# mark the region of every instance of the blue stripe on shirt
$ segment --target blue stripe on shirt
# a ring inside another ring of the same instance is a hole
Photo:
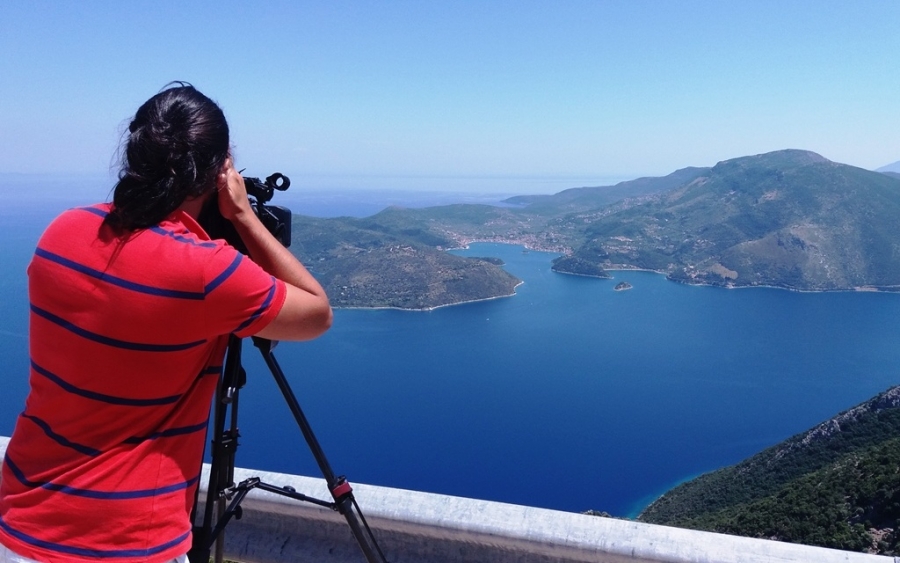
[[[236,328],[233,332],[235,333],[239,332],[248,326],[257,319],[264,314],[271,304],[274,298],[276,292],[277,284],[274,278],[272,278],[272,285],[270,288],[265,300],[253,314]]]
[[[37,247],[35,255],[65,267],[107,283],[138,292],[157,296],[195,300],[202,300],[206,294],[200,292],[193,292],[159,288],[127,280],[83,265],[59,255]]]
[[[195,239],[173,231],[158,226],[148,227],[148,230],[154,233],[171,238],[178,242],[200,247],[205,248],[216,248],[219,244],[211,241],[194,240]]]
[[[80,207],[78,208],[74,208],[82,211],[86,211],[105,219],[109,213],[107,211],[94,207]]]
[[[137,399],[120,397],[103,394],[83,389],[75,386],[67,382],[57,375],[40,366],[31,359],[31,367],[37,373],[49,379],[68,392],[90,399],[116,405],[146,407],[166,405],[175,403],[180,400],[181,395],[177,395],[146,399]]]
[[[99,450],[73,442],[61,435],[54,432],[48,423],[41,419],[35,416],[22,413],[22,417],[32,421],[43,430],[46,435],[58,444],[75,450],[85,455],[93,457],[100,455],[102,452]]]
[[[31,304],[31,311],[43,318],[65,329],[86,339],[106,345],[129,350],[153,352],[176,352],[196,347],[206,343],[205,339],[186,343],[170,344],[156,344],[132,342],[116,339],[95,333],[82,328],[50,312]]]
[[[150,434],[146,436],[138,437],[131,437],[124,440],[124,443],[133,444],[138,444],[147,440],[155,440],[161,438],[179,436],[190,434],[205,430],[207,427],[207,420],[202,423],[183,427],[172,428]]]
[[[51,491],[79,497],[103,500],[127,500],[154,497],[187,489],[197,483],[198,477],[185,481],[162,487],[150,489],[123,491],[102,491],[72,487],[51,482],[33,481],[27,478],[22,471],[10,458],[8,454],[4,458],[4,463],[16,479],[22,484],[29,487],[40,488]]]
[[[42,540],[13,528],[0,517],[0,527],[12,536],[27,544],[64,554],[103,559],[108,558],[136,557],[145,558],[165,551],[179,544],[189,537],[190,531],[162,544],[143,549],[127,549],[105,550],[83,548]]]
[[[204,294],[209,294],[224,282],[239,266],[242,260],[242,254],[237,253],[231,264],[221,273],[208,284],[204,289]]]

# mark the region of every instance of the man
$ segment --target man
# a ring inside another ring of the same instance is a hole
[[[210,401],[217,385],[229,333],[287,341],[318,337],[331,326],[332,314],[325,291],[296,258],[267,231],[249,205],[243,180],[231,160],[227,123],[218,105],[189,85],[179,83],[160,92],[141,106],[130,124],[123,165],[112,203],[72,209],[55,220],[42,235],[29,268],[31,389],[6,451],[0,492],[0,561],[184,562],[191,543],[189,517],[199,479]],[[213,203],[235,227],[249,253],[249,259],[223,241],[211,241],[197,220],[204,208]]]

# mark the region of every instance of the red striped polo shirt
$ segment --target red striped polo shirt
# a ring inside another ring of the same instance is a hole
[[[157,226],[120,238],[101,222],[109,210],[108,204],[69,210],[54,221],[41,237],[29,269],[31,390],[7,448],[0,484],[0,542],[23,556],[47,562],[96,561],[123,562],[168,560],[187,552],[191,544],[189,516],[200,474],[210,403],[220,374],[228,333],[247,336],[258,332],[276,316],[285,298],[285,286],[223,241],[211,241],[191,216],[179,211]]]

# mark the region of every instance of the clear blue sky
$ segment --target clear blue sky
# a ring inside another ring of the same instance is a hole
[[[357,177],[361,185],[375,176],[452,177],[562,177],[582,180],[662,175],[684,166],[708,166],[724,159],[786,148],[810,149],[836,161],[872,169],[900,160],[900,1],[678,1],[480,0],[216,2],[160,1],[2,1],[0,13],[0,172],[107,173],[125,125],[138,106],[170,80],[188,80],[222,105],[231,124],[238,163],[259,176],[277,169],[301,178]]]

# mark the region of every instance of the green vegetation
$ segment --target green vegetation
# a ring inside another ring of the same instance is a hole
[[[551,269],[556,272],[580,275],[592,276],[602,278],[609,278],[611,277],[600,265],[593,261],[584,259],[577,256],[562,256],[554,260]]]
[[[601,267],[622,265],[663,271],[677,281],[732,286],[764,285],[807,290],[838,290],[867,286],[893,290],[900,281],[900,238],[892,226],[892,219],[900,210],[900,182],[885,175],[835,163],[806,151],[783,151],[722,162],[691,182],[646,201],[595,219],[585,228],[586,242],[573,253],[586,259],[592,255]]]
[[[866,551],[900,556],[900,387],[894,387],[873,399],[781,444],[760,453],[739,464],[704,475],[673,489],[649,506],[639,517],[641,521],[858,551]]]
[[[455,303],[512,295],[520,281],[504,270],[493,260],[465,258],[446,253],[442,248],[453,246],[454,242],[416,222],[411,222],[390,210],[366,219],[340,218],[336,219],[294,218],[291,249],[310,269],[327,291],[334,307],[389,307],[409,309],[427,309]]]
[[[425,308],[510,294],[516,280],[471,261],[446,255],[445,250],[475,241],[514,243],[563,254],[553,262],[553,271],[608,278],[607,269],[645,269],[665,273],[670,279],[686,283],[730,286],[767,286],[816,291],[859,289],[900,290],[900,234],[893,224],[900,213],[900,178],[839,164],[807,151],[787,150],[724,161],[711,168],[686,168],[660,178],[643,178],[613,186],[576,188],[545,196],[520,196],[506,200],[510,207],[463,204],[417,209],[390,208],[365,219],[340,218],[332,219],[294,218],[292,250],[313,267],[337,306]]]

